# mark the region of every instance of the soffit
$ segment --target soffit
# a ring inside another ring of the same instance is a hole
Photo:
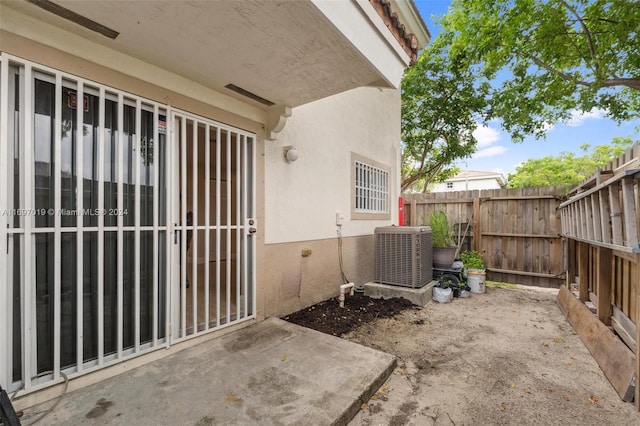
[[[390,87],[379,72],[325,15],[310,1],[266,1],[262,0],[224,1],[73,1],[61,0],[54,3],[119,32],[118,38],[113,40],[48,12],[24,1],[3,1],[3,5],[64,29],[79,36],[167,70],[225,94],[259,106],[264,106],[226,89],[226,85],[233,84],[277,104],[293,107],[361,86],[373,85]]]

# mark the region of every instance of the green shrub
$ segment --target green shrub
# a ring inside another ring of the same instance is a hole
[[[481,255],[477,252],[472,250],[473,251],[466,251],[460,254],[460,258],[463,263],[465,268],[470,269],[479,269],[483,270],[486,269],[486,265]]]
[[[445,212],[443,211],[436,211],[431,214],[429,223],[432,233],[432,241],[434,247],[446,247],[455,246],[455,245]]]

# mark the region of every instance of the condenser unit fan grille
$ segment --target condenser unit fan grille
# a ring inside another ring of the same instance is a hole
[[[432,261],[432,252],[431,229],[427,227],[382,227],[375,230],[375,281],[379,283],[416,288],[422,287],[432,280],[433,276]]]

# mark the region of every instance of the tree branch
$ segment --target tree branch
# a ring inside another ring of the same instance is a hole
[[[591,34],[582,17],[578,13],[575,8],[569,5],[565,0],[561,0],[561,2],[567,10],[568,10],[575,16],[583,30],[587,40],[591,58],[595,64],[596,70],[599,66],[596,56],[595,51],[595,46]]]
[[[559,70],[544,62],[536,57],[529,55],[527,55],[534,63],[552,73],[557,75],[561,78],[566,81],[573,81],[571,75],[565,73]],[[590,86],[594,83],[585,81],[579,80],[575,82],[580,85]]]
[[[640,78],[614,78],[606,80],[602,83],[602,87],[609,87],[624,86],[636,90],[640,90]]]

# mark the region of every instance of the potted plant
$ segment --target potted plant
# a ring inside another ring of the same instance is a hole
[[[457,288],[457,284],[459,281],[454,275],[445,274],[439,278],[436,284],[432,290],[432,299],[440,303],[448,303],[453,299],[454,295],[454,288]]]
[[[460,254],[460,258],[463,263],[465,269],[470,270],[470,269],[477,270],[482,270],[482,271],[486,270],[486,265],[481,255],[476,251],[470,250],[472,251],[466,251]]]
[[[429,224],[432,233],[433,255],[433,261],[434,267],[450,268],[455,260],[457,248],[453,239],[452,233],[448,223],[446,215],[444,211],[436,211],[431,214]]]
[[[478,293],[484,293],[485,291],[486,265],[479,252],[473,251],[464,251],[460,256],[464,266],[466,275],[467,283],[471,290],[471,292]]]

